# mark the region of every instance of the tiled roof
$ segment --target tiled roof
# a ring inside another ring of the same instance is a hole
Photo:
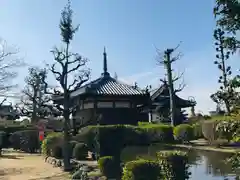
[[[170,101],[169,92],[168,88],[166,84],[163,84],[160,88],[156,90],[151,94],[151,98],[155,105],[161,106],[163,107],[168,106],[170,105]],[[195,106],[196,104],[196,102],[194,101],[186,100],[181,98],[175,94],[175,98],[176,104],[178,107],[183,107],[181,108]]]
[[[146,96],[150,95],[147,92],[140,89],[120,82],[114,78],[111,77],[107,70],[107,56],[105,48],[104,47],[103,60],[103,72],[101,77],[85,85],[84,85],[78,89],[71,92],[70,95],[71,98],[74,97],[85,94],[92,95],[101,95],[126,96]],[[60,100],[64,97],[62,95],[53,96],[54,101],[55,100]]]
[[[132,86],[122,83],[108,75],[109,76],[103,76],[95,80],[75,91],[71,93],[71,97],[74,97],[84,93],[87,93],[99,95],[145,95],[146,93],[146,92]]]

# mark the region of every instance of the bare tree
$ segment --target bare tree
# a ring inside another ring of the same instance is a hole
[[[46,69],[41,69],[37,67],[33,67],[29,68],[29,74],[25,79],[26,86],[22,92],[23,93],[23,97],[21,99],[21,107],[19,106],[20,111],[21,110],[22,114],[27,116],[31,116],[31,121],[32,123],[36,123],[39,119],[39,118],[43,118],[47,116],[48,115],[50,111],[48,109],[49,102],[51,101],[51,97],[45,93],[46,86],[45,85],[45,81],[47,77],[47,73]]]
[[[172,71],[173,73],[172,65],[175,61],[179,60],[182,55],[180,53],[176,56],[175,57],[171,57],[172,53],[179,47],[179,44],[176,48],[172,49],[168,49],[162,53],[158,48],[157,51],[157,61],[158,65],[163,65],[165,68],[167,72],[167,80],[163,79],[160,80],[168,85],[170,100],[170,108],[171,122],[174,126],[178,125],[177,119],[176,116],[176,108],[175,95],[176,93],[181,91],[184,89],[185,85],[184,83],[180,83],[178,88],[175,89],[174,86],[174,82],[175,82],[181,79],[183,75],[183,73],[179,75],[175,76],[173,76]]]
[[[70,114],[74,112],[75,106],[71,102],[70,93],[78,88],[87,81],[89,80],[90,70],[85,68],[85,66],[88,60],[77,53],[70,52],[69,47],[72,40],[79,27],[73,27],[72,22],[72,16],[73,12],[70,5],[69,0],[67,5],[62,12],[61,16],[60,27],[61,32],[62,40],[65,45],[65,47],[61,49],[55,48],[51,51],[53,53],[55,62],[49,67],[50,71],[54,74],[56,79],[60,83],[61,91],[55,89],[53,93],[47,92],[56,95],[61,95],[63,102],[62,106],[58,106],[59,110],[63,112],[64,120],[64,152],[63,150],[64,158],[64,170],[67,171],[71,169],[69,149],[69,145],[70,135],[69,131],[70,129]],[[74,78],[72,82],[69,82],[69,75]]]
[[[17,77],[17,73],[16,68],[24,65],[23,61],[20,59],[16,57],[16,56],[18,52],[15,48],[10,48],[4,40],[0,39],[0,94],[4,94],[16,86],[11,83],[11,79],[12,80]]]

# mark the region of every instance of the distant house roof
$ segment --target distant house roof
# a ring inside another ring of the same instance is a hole
[[[150,93],[151,95],[152,105],[156,106],[165,107],[170,105],[170,97],[168,88],[167,84],[163,84],[161,87]],[[191,107],[196,105],[196,101],[192,100],[186,100],[181,98],[177,95],[175,93],[175,96],[176,106],[182,108]]]
[[[141,90],[137,87],[128,85],[121,82],[116,79],[111,77],[107,70],[107,56],[104,47],[103,60],[103,72],[101,76],[97,79],[87,84],[72,92],[71,91],[70,97],[75,97],[84,94],[103,95],[109,95],[122,96],[120,95],[127,96],[136,96],[147,95],[146,91]],[[54,99],[60,99],[63,97],[59,96],[55,96]]]

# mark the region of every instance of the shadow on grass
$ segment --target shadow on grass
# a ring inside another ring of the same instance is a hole
[[[20,157],[22,156],[16,155],[8,155],[4,154],[0,156],[0,159],[22,159]]]

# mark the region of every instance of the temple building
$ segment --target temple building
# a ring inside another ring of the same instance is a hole
[[[80,126],[90,124],[96,124],[98,118],[98,123],[102,125],[111,124],[130,124],[134,125],[138,122],[148,118],[148,114],[142,114],[137,107],[144,104],[148,103],[150,99],[150,96],[148,92],[142,90],[135,86],[131,86],[124,83],[120,82],[116,79],[112,77],[108,71],[107,64],[107,55],[104,47],[103,60],[103,71],[100,77],[93,81],[84,85],[75,91],[71,92],[70,96],[76,106],[77,104],[77,109],[73,116],[74,121]]]
[[[170,122],[169,116],[170,112],[170,99],[168,87],[167,83],[163,83],[158,89],[152,92],[150,92],[151,96],[151,105],[147,107],[145,107],[145,112],[148,112],[149,114],[149,121],[154,122]],[[180,119],[183,118],[181,112],[182,108],[191,108],[191,112],[194,116],[194,108],[196,104],[196,100],[192,99],[187,100],[180,98],[176,93],[174,97],[175,98],[176,108],[176,115],[179,119],[179,121],[185,121]]]

